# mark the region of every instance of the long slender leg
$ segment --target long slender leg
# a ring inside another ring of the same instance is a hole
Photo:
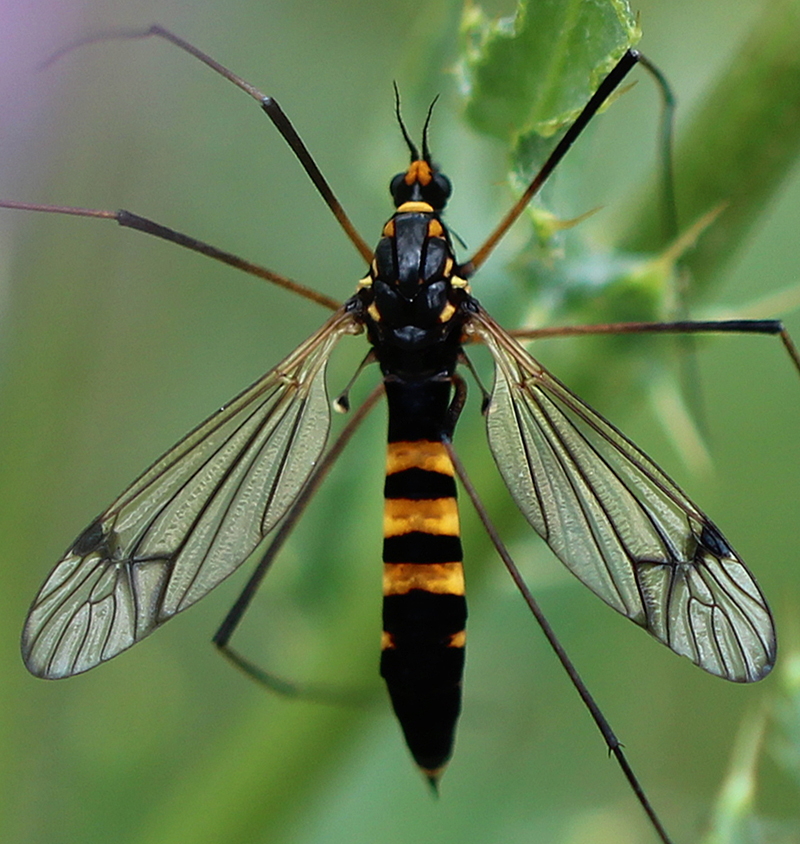
[[[634,66],[639,62],[653,76],[660,88],[664,104],[664,114],[661,131],[661,149],[665,162],[663,181],[664,199],[667,205],[665,227],[669,236],[673,236],[677,229],[671,157],[672,135],[672,124],[674,113],[674,96],[662,72],[650,61],[635,50],[629,49],[604,79],[578,116],[572,123],[522,195],[474,255],[459,268],[459,275],[470,277],[485,261],[497,244],[531,201],[589,122]]]
[[[74,50],[89,44],[118,39],[141,39],[153,36],[163,38],[202,62],[259,102],[261,106],[288,144],[350,240],[368,264],[373,260],[373,253],[366,241],[358,233],[300,137],[276,100],[265,94],[196,47],[158,24],[143,30],[114,29],[98,33],[76,40],[52,55],[43,65],[48,66]]]
[[[286,515],[278,530],[242,591],[215,634],[212,641],[231,662],[259,683],[284,695],[315,699],[325,702],[345,702],[351,704],[359,700],[351,693],[342,693],[326,687],[322,688],[301,685],[281,679],[265,671],[230,647],[229,642],[274,559],[285,543],[316,491],[358,427],[383,393],[382,385],[375,389],[355,412],[312,475],[300,495]]]
[[[676,239],[679,230],[673,166],[673,154],[674,120],[676,103],[674,94],[663,72],[643,54],[636,52],[637,58],[640,65],[649,72],[658,85],[662,99],[662,115],[659,133],[659,150],[661,161],[661,188],[663,207],[663,227],[665,240],[670,241]]]
[[[479,516],[494,546],[553,650],[587,708],[604,738],[610,752],[614,755],[633,791],[663,844],[672,844],[668,835],[625,756],[619,740],[586,686],[529,589],[517,567],[504,545],[452,445],[448,444],[448,450],[457,474]]]
[[[335,310],[341,305],[338,301],[300,283],[206,243],[125,210],[114,211],[65,206],[34,204],[0,200],[0,208],[62,214],[115,220],[119,225],[161,238],[209,257],[291,291],[330,310]]]
[[[800,353],[781,320],[770,319],[760,320],[744,319],[740,320],[653,322],[632,322],[569,326],[546,327],[535,329],[511,330],[510,334],[519,340],[580,336],[585,335],[642,333],[670,333],[674,334],[717,333],[757,334],[779,336],[784,347],[795,367],[800,374]]]
[[[635,65],[639,58],[639,53],[629,49],[602,82],[587,104],[564,135],[520,198],[469,261],[459,268],[459,275],[466,277],[471,276],[485,261],[500,240],[521,214],[597,111]]]

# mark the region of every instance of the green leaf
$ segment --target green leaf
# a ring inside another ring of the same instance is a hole
[[[515,19],[489,19],[478,6],[469,7],[463,18],[463,35],[467,41],[462,69],[470,93],[466,109],[467,118],[474,128],[516,145],[521,137],[532,133],[547,138],[575,118],[601,80],[629,47],[638,41],[640,33],[626,0],[541,0],[532,5],[520,1]]]

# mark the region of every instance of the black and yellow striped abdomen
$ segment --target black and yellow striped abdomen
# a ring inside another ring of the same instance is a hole
[[[386,381],[390,415],[385,492],[383,574],[384,607],[381,670],[412,756],[434,782],[451,755],[454,732],[460,709],[465,637],[466,607],[454,469],[444,443],[444,422],[451,383],[444,381],[402,383]],[[395,402],[402,402],[402,409],[393,414]]]

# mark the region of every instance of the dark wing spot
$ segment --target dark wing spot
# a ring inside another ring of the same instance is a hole
[[[725,540],[715,527],[706,523],[703,527],[700,538],[700,543],[705,549],[718,558],[731,557],[732,552]]]
[[[102,516],[93,521],[76,540],[72,549],[74,554],[78,556],[83,557],[98,550],[105,543],[106,537],[103,527],[102,520]]]

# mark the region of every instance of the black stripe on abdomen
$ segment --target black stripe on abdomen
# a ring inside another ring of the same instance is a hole
[[[388,446],[384,520],[384,598],[381,670],[412,756],[434,783],[451,755],[455,728],[461,705],[461,683],[464,661],[466,607],[454,470],[448,453],[442,441],[427,439],[390,441]]]

